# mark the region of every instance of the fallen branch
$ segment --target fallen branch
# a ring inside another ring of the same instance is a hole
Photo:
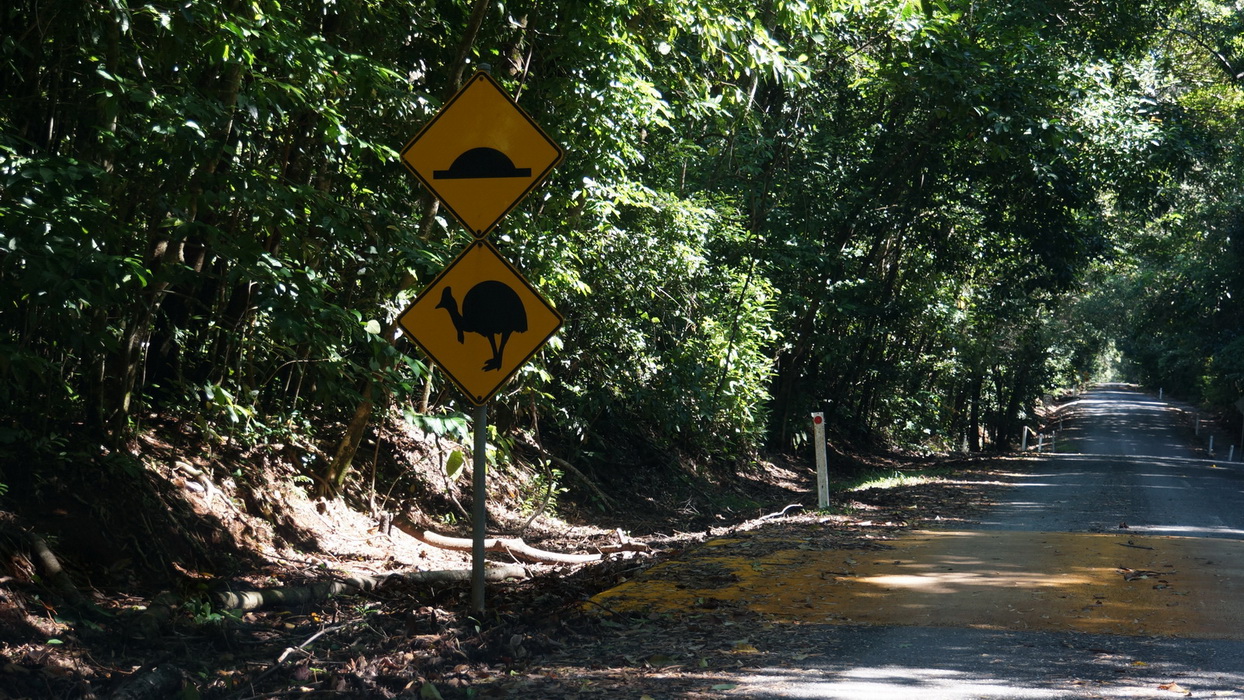
[[[761,516],[758,520],[762,521],[784,516],[785,516],[788,511],[795,508],[803,508],[802,504],[798,503],[794,503],[787,506],[780,511]]]
[[[652,548],[648,544],[637,542],[625,542],[625,543],[614,545],[604,545],[597,547],[602,554],[609,554],[627,552],[651,552]]]
[[[600,561],[603,557],[603,553],[591,554],[568,554],[548,551],[535,548],[516,538],[489,538],[484,541],[484,551],[509,554],[517,559],[534,563],[555,564],[579,564]],[[403,518],[395,518],[393,523],[398,529],[425,544],[450,551],[469,552],[473,550],[473,540],[466,538],[457,538],[449,537],[430,531],[421,529]]]
[[[546,459],[573,476],[587,488],[600,502],[604,506],[608,508],[614,508],[613,500],[609,497],[591,480],[569,462],[548,452],[542,448],[531,443],[526,443],[529,447],[537,452],[542,458]]]
[[[554,488],[558,485],[553,477],[552,470],[545,464],[546,476],[546,488],[539,507],[534,510],[515,534],[519,537],[523,535],[534,520],[542,514],[550,502]]]
[[[1166,571],[1162,572],[1147,570],[1137,570],[1126,567],[1119,567],[1117,570],[1123,577],[1125,581],[1129,581],[1149,579],[1157,579],[1178,573],[1175,571]]]
[[[236,592],[218,592],[212,596],[213,602],[220,608],[248,611],[270,606],[295,606],[321,602],[338,595],[374,590],[384,585],[397,581],[409,583],[457,583],[470,581],[471,574],[470,570],[441,570],[397,573],[377,577],[365,576],[354,576],[331,581],[323,581],[300,587],[283,587]],[[521,565],[490,565],[485,572],[486,581],[494,582],[527,577],[527,571]]]
[[[250,685],[254,687],[261,681],[279,669],[284,667],[289,656],[295,652],[304,649],[320,637],[331,632],[335,632],[352,625],[357,623],[347,623],[331,627],[322,628],[302,643],[296,647],[287,647],[274,664],[250,681]]]

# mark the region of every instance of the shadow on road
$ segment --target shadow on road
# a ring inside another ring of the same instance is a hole
[[[1244,466],[1197,458],[1182,411],[1131,389],[1105,386],[1065,406],[1056,453],[998,459],[996,470],[1013,484],[974,528],[919,532],[849,548],[817,549],[791,539],[769,542],[720,539],[593,599],[604,610],[692,630],[695,619],[731,617],[752,621],[740,628],[739,669],[655,670],[649,677],[697,685],[705,697],[794,698],[1001,698],[1183,696],[1192,692],[1239,698],[1244,681],[1244,513]]]

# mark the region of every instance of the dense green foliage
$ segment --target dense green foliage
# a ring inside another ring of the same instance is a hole
[[[1147,87],[1151,91],[1156,134],[1152,158],[1164,166],[1148,175],[1155,181],[1152,198],[1132,208],[1130,225],[1136,233],[1126,241],[1126,265],[1115,269],[1119,315],[1129,321],[1121,328],[1119,345],[1130,373],[1140,380],[1224,409],[1244,397],[1244,32],[1244,8],[1237,3],[1191,3],[1174,19],[1172,38],[1155,53],[1156,67]]]
[[[724,460],[801,443],[808,411],[825,410],[836,433],[854,440],[977,449],[1015,439],[1033,402],[1056,385],[1084,381],[1114,341],[1146,380],[1178,382],[1223,402],[1244,391],[1244,225],[1240,7],[1214,2],[961,2],[953,0],[613,0],[606,2],[191,2],[15,0],[0,10],[0,387],[7,440],[42,440],[83,426],[101,441],[119,443],[157,412],[195,418],[206,432],[243,437],[310,431],[340,462],[352,452],[330,446],[375,420],[462,412],[456,393],[395,330],[394,318],[469,238],[401,168],[396,151],[481,62],[569,152],[564,164],[493,234],[500,247],[568,318],[562,333],[497,396],[515,431],[539,429],[544,440],[589,454],[622,440]]]

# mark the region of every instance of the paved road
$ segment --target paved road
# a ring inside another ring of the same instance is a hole
[[[1056,445],[1062,454],[1052,456],[1034,473],[1022,478],[1012,501],[997,509],[986,521],[986,526],[1003,529],[1086,532],[1114,531],[1124,521],[1132,530],[1149,534],[1180,535],[1244,539],[1244,465],[1200,458],[1188,444],[1192,431],[1181,422],[1179,413],[1156,398],[1113,385],[1093,391],[1066,408],[1076,417],[1066,422]]]
[[[835,552],[815,561],[790,551],[751,564],[758,576],[737,570],[735,592],[753,608],[790,622],[789,644],[806,651],[784,658],[779,667],[743,667],[720,697],[779,698],[968,698],[1244,697],[1244,466],[1199,459],[1186,444],[1187,432],[1168,405],[1120,386],[1106,386],[1077,401],[1056,445],[1061,453],[1045,456],[1017,477],[1018,485],[971,531],[914,533],[885,552]],[[673,606],[688,592],[670,588],[659,595]]]

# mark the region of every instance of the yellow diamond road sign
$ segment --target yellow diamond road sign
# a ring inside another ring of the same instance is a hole
[[[418,134],[407,143],[401,154],[404,163],[477,238],[484,236],[561,162],[564,152],[504,91],[486,72],[476,73]]]
[[[562,324],[562,316],[545,301],[525,278],[487,240],[478,239],[461,252],[418,297],[398,320],[404,331],[463,391],[474,404],[483,405],[537,352]]]

